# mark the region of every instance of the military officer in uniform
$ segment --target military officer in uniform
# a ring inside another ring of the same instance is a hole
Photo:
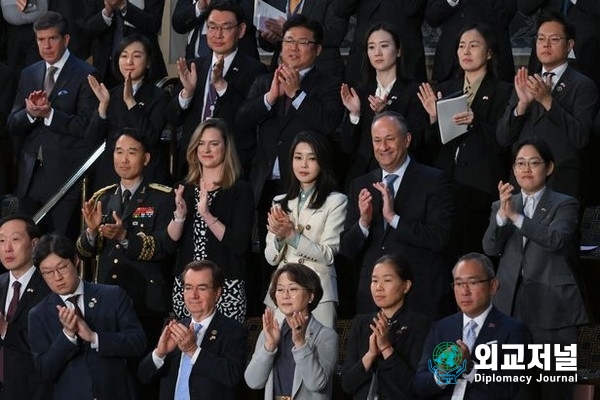
[[[86,258],[98,257],[97,268],[94,279],[101,283],[118,285],[125,289],[133,300],[135,309],[146,331],[150,343],[154,342],[152,338],[158,340],[164,319],[169,308],[169,275],[165,261],[166,256],[173,250],[164,239],[168,223],[172,220],[174,209],[174,194],[170,187],[148,182],[143,177],[143,171],[150,159],[150,154],[137,131],[129,128],[122,131],[116,143],[113,156],[115,170],[121,179],[119,183],[100,189],[85,204],[82,210],[86,225],[86,229],[77,240],[77,250],[81,257]]]

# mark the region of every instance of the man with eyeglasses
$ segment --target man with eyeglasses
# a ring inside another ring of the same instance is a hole
[[[176,177],[182,179],[187,174],[187,148],[191,137],[197,126],[207,118],[221,118],[225,120],[234,134],[237,149],[243,168],[247,174],[256,143],[255,128],[245,129],[236,124],[235,117],[237,111],[247,96],[251,85],[256,77],[266,72],[265,65],[241,51],[238,46],[247,29],[243,10],[239,4],[226,0],[215,0],[210,2],[205,11],[206,19],[207,43],[210,50],[207,54],[187,61],[181,58],[177,61],[177,66],[180,82],[172,92],[177,94],[170,103],[166,113],[168,121],[177,128],[181,127],[181,136],[177,143],[177,162]]]
[[[27,340],[28,322],[28,312],[50,292],[38,269],[34,266],[32,256],[33,250],[40,237],[40,231],[31,218],[23,215],[14,214],[0,220],[0,261],[7,271],[0,276],[0,339],[0,399],[23,399],[40,400],[44,399],[48,388],[34,368],[33,359]]]
[[[222,270],[213,262],[206,260],[197,260],[186,265],[181,276],[184,288],[184,303],[192,317],[181,321],[171,320],[165,326],[155,349],[143,359],[139,366],[138,375],[142,381],[149,382],[158,376],[161,378],[160,400],[189,400],[211,400],[216,399],[235,400],[235,386],[241,382],[246,362],[247,330],[242,324],[221,314],[215,307],[221,294],[224,281]]]
[[[568,64],[568,55],[575,43],[574,31],[563,15],[556,13],[541,14],[537,23],[536,54],[542,65],[541,71],[537,71],[531,76],[525,67],[519,68],[514,80],[515,89],[504,115],[498,123],[496,134],[499,144],[507,147],[524,138],[538,137],[547,142],[555,158],[555,170],[548,182],[548,186],[559,192],[579,197],[582,191],[583,170],[581,152],[588,145],[595,115],[599,106],[597,89],[593,82]]]
[[[36,368],[43,380],[52,384],[46,398],[57,399],[131,400],[139,398],[133,385],[133,375],[129,372],[128,359],[143,355],[147,343],[143,328],[125,291],[117,286],[93,284],[82,280],[78,274],[79,260],[73,242],[61,234],[53,233],[42,237],[34,248],[33,259],[52,292],[30,311],[28,337]]]
[[[546,181],[556,168],[549,146],[539,138],[530,138],[516,143],[514,153],[514,173],[522,192],[513,195],[514,188],[512,184],[502,182],[498,184],[499,200],[493,203],[488,227],[483,238],[483,248],[486,254],[499,257],[498,278],[500,286],[493,302],[499,310],[524,322],[531,329],[533,343],[569,345],[576,344],[578,340],[578,326],[588,323],[584,304],[572,269],[577,265],[577,250],[578,204],[575,199],[546,187]],[[546,383],[539,386],[528,385],[528,398],[567,400],[572,398],[574,385],[567,383]]]
[[[515,398],[520,389],[520,384],[509,382],[495,382],[489,384],[473,381],[478,369],[474,365],[477,360],[475,349],[478,345],[495,343],[498,347],[498,360],[504,360],[505,353],[501,347],[506,344],[519,344],[526,345],[529,341],[529,334],[525,325],[501,312],[491,302],[498,289],[499,283],[495,277],[493,264],[489,258],[479,253],[470,253],[461,257],[452,269],[454,295],[460,311],[433,324],[426,340],[413,384],[416,393],[429,399],[508,399]],[[463,360],[466,360],[465,370],[455,384],[447,384],[439,377],[445,373],[439,370],[434,375],[429,368],[435,347],[444,342],[454,342],[459,346]],[[520,371],[509,371],[514,375],[518,375]],[[482,370],[481,373],[492,373],[488,370]]]

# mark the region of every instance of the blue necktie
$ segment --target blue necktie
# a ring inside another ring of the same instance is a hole
[[[185,400],[190,399],[189,386],[189,379],[193,365],[190,357],[186,354],[182,352],[181,359],[181,363],[179,371],[177,385],[175,391],[175,400]],[[202,325],[198,323],[193,323],[195,335],[197,336],[198,333],[202,327]]]
[[[468,346],[470,353],[472,353],[476,339],[476,329],[478,325],[474,320],[471,320],[465,325],[463,333],[463,342]]]
[[[384,180],[391,199],[393,203],[395,196],[394,183],[398,177],[398,175],[394,174],[389,174],[384,177]],[[387,223],[384,218],[384,232],[388,227],[388,223]]]
[[[562,10],[561,10],[563,14],[564,15],[566,16],[568,12],[569,8],[570,7],[572,3],[571,0],[563,0]]]

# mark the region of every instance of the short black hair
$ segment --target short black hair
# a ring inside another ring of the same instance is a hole
[[[319,22],[315,20],[311,20],[307,19],[304,15],[300,14],[296,14],[288,19],[283,26],[283,36],[290,28],[300,27],[305,28],[313,32],[314,39],[315,45],[321,45],[323,41],[324,34],[323,30],[323,26]]]
[[[561,24],[563,27],[567,40],[571,39],[575,40],[576,36],[575,28],[573,26],[566,18],[562,13],[551,11],[544,11],[537,17],[536,22],[536,36],[542,24],[549,22],[555,22]]]
[[[57,28],[60,34],[64,37],[68,32],[68,24],[64,17],[60,13],[53,11],[46,11],[39,16],[35,21],[33,27],[34,32],[53,28]]]
[[[126,80],[125,79],[120,72],[119,63],[120,54],[123,52],[126,47],[135,42],[140,42],[144,48],[146,55],[147,64],[147,68],[145,72],[144,77],[151,76],[153,53],[152,49],[152,45],[150,41],[147,37],[143,35],[138,33],[134,33],[123,38],[119,44],[117,49],[113,58],[111,67],[113,71],[113,75],[117,77],[122,81]]]
[[[536,136],[525,138],[518,141],[513,145],[512,152],[512,159],[513,163],[515,162],[517,157],[518,153],[523,146],[529,145],[533,146],[539,153],[541,157],[547,165],[554,162],[554,158],[551,150],[549,146],[545,141],[540,138]]]
[[[4,218],[0,219],[0,227],[6,223],[10,221],[17,220],[23,221],[26,225],[26,231],[30,239],[41,238],[41,231],[39,227],[35,223],[33,219],[29,216],[25,214],[19,213],[15,213],[4,217]]]
[[[64,259],[67,259],[76,262],[77,254],[74,243],[64,235],[57,233],[51,233],[41,237],[33,251],[33,264],[39,268],[40,263],[50,255],[54,254]]]
[[[145,153],[149,153],[150,149],[149,144],[147,138],[140,133],[138,129],[130,127],[125,127],[121,129],[120,128],[116,141],[122,136],[128,136],[141,144],[143,149]]]
[[[482,267],[487,279],[493,279],[495,276],[494,265],[490,258],[483,254],[476,252],[471,252],[460,257],[454,266],[452,270],[453,277],[458,266],[461,262],[468,261],[477,261]]]
[[[229,0],[212,0],[204,12],[207,20],[211,12],[215,10],[220,11],[227,11],[232,12],[235,16],[238,24],[245,23],[245,16],[244,9],[240,5]]]
[[[180,276],[181,281],[185,284],[185,277],[186,273],[190,270],[195,271],[199,271],[207,269],[212,271],[212,284],[213,288],[223,288],[224,284],[224,275],[221,269],[217,264],[209,260],[197,260],[189,263],[185,266]]]
[[[309,292],[313,294],[313,298],[308,307],[311,312],[317,307],[323,295],[323,291],[319,276],[310,268],[302,264],[294,263],[288,263],[275,270],[272,275],[269,290],[269,294],[272,300],[277,304],[276,295],[277,283],[279,278],[283,273],[287,273],[289,280],[296,283],[307,290]]]

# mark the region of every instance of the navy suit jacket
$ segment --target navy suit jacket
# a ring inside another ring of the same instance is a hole
[[[547,112],[542,105],[534,101],[523,115],[515,117],[514,112],[518,99],[514,90],[503,117],[499,120],[496,133],[499,144],[505,146],[511,146],[520,139],[532,137],[538,137],[543,140],[549,145],[555,160],[555,169],[548,181],[548,185],[557,191],[575,197],[579,196],[579,185],[581,181],[582,167],[580,152],[589,142],[594,118],[598,110],[599,104],[597,89],[590,79],[569,66],[562,75],[552,91],[553,102],[551,107]]]
[[[264,184],[270,177],[275,160],[279,157],[279,168],[282,182],[287,182],[290,172],[290,167],[288,161],[291,142],[296,135],[302,131],[309,130],[331,137],[343,117],[343,106],[339,95],[340,83],[337,79],[320,71],[315,66],[301,80],[301,90],[307,94],[297,110],[292,104],[287,111],[285,105],[287,96],[279,97],[269,111],[264,103],[264,95],[269,91],[273,75],[267,74],[258,77],[252,85],[246,100],[237,113],[237,127],[250,131],[258,130],[258,140],[256,152],[250,172],[250,181],[253,187],[256,205],[258,203]]]
[[[588,322],[582,298],[572,271],[577,261],[576,235],[578,222],[578,202],[573,198],[546,188],[531,219],[525,217],[520,230],[511,223],[499,227],[496,222],[496,215],[499,208],[499,201],[493,202],[489,225],[483,238],[483,248],[486,254],[501,257],[497,275],[500,285],[493,302],[502,312],[512,315],[515,307],[515,295],[520,282],[526,302],[518,307],[527,318],[523,318],[525,323],[533,329],[555,329],[581,325]],[[522,194],[513,195],[513,202],[520,213],[523,208]],[[523,246],[523,236],[529,240]]]
[[[211,400],[216,399],[235,400],[235,387],[242,381],[247,355],[247,342],[248,332],[245,326],[230,318],[224,316],[217,310],[207,329],[201,344],[201,350],[192,368],[189,380],[190,399],[199,400]],[[152,353],[148,354],[140,363],[138,371],[139,378],[144,382],[150,382],[156,375],[161,378],[160,400],[172,400],[174,395],[178,376],[182,351],[176,348],[165,357],[165,364],[157,371],[152,358]],[[186,326],[190,324],[191,320],[187,319],[181,322]]]
[[[39,375],[35,370],[28,340],[28,312],[49,293],[49,289],[38,270],[36,269],[29,282],[27,287],[21,289],[22,295],[12,319],[8,324],[5,336],[0,342],[4,352],[4,374],[3,391],[0,397],[4,399],[12,399],[16,400],[25,399],[39,400],[48,398],[48,385],[42,383]],[[9,288],[9,272],[0,275],[0,305],[4,314],[7,294],[14,289]]]
[[[244,167],[249,166],[256,143],[255,127],[248,129],[236,124],[235,116],[237,111],[241,106],[248,95],[252,83],[256,77],[266,72],[266,68],[264,64],[246,54],[239,49],[224,77],[229,84],[224,94],[217,99],[213,113],[213,117],[222,118],[226,121],[234,137],[238,153]],[[179,105],[178,96],[183,87],[180,81],[173,91],[173,97],[166,111],[167,120],[176,127],[181,127],[182,134],[177,146],[178,162],[177,174],[179,178],[183,177],[187,171],[186,151],[193,133],[198,125],[202,122],[202,115],[204,108],[206,80],[208,72],[211,68],[212,55],[189,60],[188,64],[192,62],[195,64],[198,78],[195,92],[188,108],[184,110]]]
[[[89,344],[78,338],[77,344],[73,344],[63,333],[63,328],[58,318],[57,305],[66,306],[57,294],[51,293],[45,299],[32,309],[29,315],[29,340],[36,368],[44,379],[54,383],[53,399],[59,400],[68,399],[129,400],[135,398],[132,379],[125,359],[142,356],[146,348],[146,337],[142,327],[133,309],[131,300],[120,287],[95,284],[84,282],[84,318],[89,327],[98,334],[99,349],[92,349]]]
[[[414,389],[421,396],[431,399],[451,399],[455,385],[448,385],[443,389],[436,384],[434,374],[428,370],[428,361],[432,358],[433,350],[440,342],[455,342],[463,336],[463,314],[459,312],[434,323],[431,328],[427,337],[414,381]],[[493,342],[498,344],[498,354],[499,366],[503,359],[503,353],[501,348],[502,344],[530,344],[529,332],[524,324],[500,312],[496,308],[492,307],[476,339],[474,346]],[[491,383],[475,382],[467,385],[464,400],[514,399],[518,393],[519,385],[515,383]],[[476,356],[472,355],[474,361],[476,362]],[[483,372],[490,372],[488,369]]]
[[[450,186],[441,171],[412,161],[408,165],[394,200],[394,210],[400,217],[397,227],[384,230],[381,194],[373,187],[373,183],[382,181],[382,169],[375,170],[355,180],[351,185],[344,230],[341,235],[341,251],[347,258],[362,260],[358,296],[358,313],[364,313],[376,310],[370,291],[371,274],[375,262],[381,255],[396,253],[404,255],[412,264],[415,277],[410,295],[407,299],[407,305],[413,310],[434,318],[438,317],[441,297],[447,286],[449,268],[444,262],[442,251],[449,240],[454,210],[454,203]],[[373,218],[369,229],[369,234],[366,238],[359,227],[358,193],[364,188],[370,190],[372,197]]]
[[[44,183],[48,198],[39,200],[46,201],[59,189],[89,154],[90,149],[83,137],[96,103],[96,99],[87,82],[87,75],[97,73],[90,65],[71,54],[56,80],[55,85],[48,99],[54,110],[51,126],[46,126],[41,118],[32,123],[29,121],[25,107],[25,99],[35,90],[43,90],[46,71],[46,62],[41,61],[27,67],[22,71],[12,111],[8,118],[7,127],[10,134],[24,138],[23,152],[19,168],[19,178],[17,195],[22,198],[27,195],[31,179],[34,173],[34,166],[38,151],[42,147],[44,167],[53,172]]]

